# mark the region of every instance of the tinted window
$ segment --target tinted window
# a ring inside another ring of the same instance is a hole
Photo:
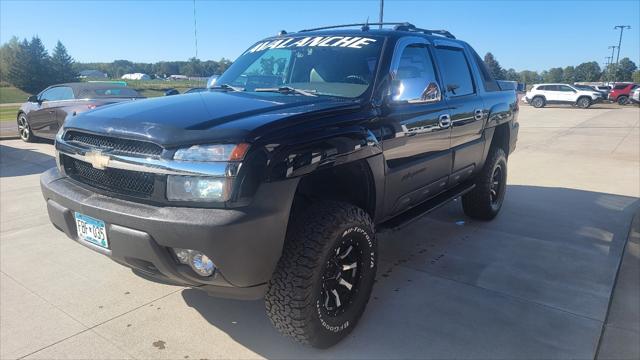
[[[403,49],[398,66],[395,73],[394,79],[400,82],[398,93],[394,100],[414,102],[417,101],[435,101],[440,100],[440,90],[438,85],[432,60],[428,48],[422,44],[414,44]]]
[[[559,87],[559,91],[567,92],[571,92],[575,91],[570,87],[565,85],[559,85],[561,86],[557,86]]]
[[[500,90],[500,88],[495,80],[489,72],[484,61],[480,57],[473,49],[471,51],[474,57],[482,78],[485,91],[496,91]],[[514,89],[520,90],[517,83]]]
[[[627,87],[627,85],[623,85],[625,84],[621,85],[617,85],[613,88],[617,90],[623,89]]]
[[[535,89],[541,91],[545,91],[547,88],[547,86],[543,85],[539,86]]]
[[[559,89],[557,85],[546,85],[546,91],[559,91]]]
[[[462,96],[474,93],[474,88],[469,65],[462,49],[446,48],[438,48],[437,51],[438,57],[442,66],[443,83],[450,96]]]
[[[46,91],[41,95],[40,99],[43,101],[50,101],[69,100],[74,98],[73,92],[70,87],[55,87]]]

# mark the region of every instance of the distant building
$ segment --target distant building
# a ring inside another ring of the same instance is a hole
[[[108,77],[109,76],[105,73],[101,71],[97,70],[84,70],[79,72],[79,77],[83,79],[103,79]]]
[[[151,79],[149,75],[142,73],[132,73],[130,74],[124,74],[121,78],[121,79],[126,80],[149,80]]]

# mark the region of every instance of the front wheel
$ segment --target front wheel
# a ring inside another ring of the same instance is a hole
[[[577,104],[580,108],[585,109],[590,107],[591,105],[591,101],[590,99],[586,97],[581,97],[583,98],[578,99]]]
[[[534,97],[531,102],[532,106],[536,108],[541,108],[545,106],[545,102],[544,98],[540,97]]]
[[[34,137],[31,131],[31,129],[25,114],[21,113],[19,116],[17,121],[18,125],[18,133],[21,139],[25,142],[32,142],[34,141]]]
[[[622,96],[618,97],[617,101],[619,105],[626,105],[628,101],[628,97],[626,96]]]
[[[503,203],[506,191],[507,171],[507,164],[506,155],[502,149],[497,147],[492,147],[482,171],[477,175],[476,186],[472,191],[462,196],[462,203],[465,214],[470,217],[481,220],[491,220],[497,215],[501,208]]]
[[[274,327],[284,334],[293,338],[299,342],[319,348],[327,348],[337,343],[352,331],[362,314],[368,302],[373,285],[377,266],[377,247],[373,224],[367,213],[361,209],[347,203],[322,201],[314,204],[290,225],[281,258],[269,284],[265,299],[267,313]]]

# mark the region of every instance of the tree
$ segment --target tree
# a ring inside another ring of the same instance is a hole
[[[53,83],[50,68],[50,59],[44,46],[38,37],[33,37],[31,41],[23,40],[19,45],[11,63],[7,64],[8,70],[7,79],[9,83],[26,92],[31,93],[36,93]]]
[[[527,84],[531,84],[538,83],[542,81],[542,78],[537,72],[533,71],[525,70],[520,72],[520,82]]]
[[[637,68],[636,64],[627,57],[625,57],[619,61],[615,68],[615,81],[632,81],[633,77],[633,73]]]
[[[568,66],[563,69],[563,75],[562,82],[570,84],[572,84],[576,81],[575,76],[575,68],[572,66]]]
[[[10,68],[15,63],[16,59],[17,52],[20,51],[21,43],[18,38],[14,36],[7,43],[3,44],[0,48],[0,79],[7,80]]]
[[[632,76],[633,82],[638,83],[640,83],[640,71],[637,70],[633,72]]]
[[[74,81],[78,75],[74,68],[74,59],[68,54],[64,45],[59,41],[58,41],[51,57],[51,75],[55,83],[62,83]]]
[[[598,81],[602,75],[601,69],[597,62],[593,61],[591,62],[586,62],[579,65],[575,68],[575,81],[580,82],[591,82]]]
[[[520,76],[516,70],[512,68],[509,68],[509,69],[505,71],[505,79],[511,81],[518,81],[520,80]]]
[[[543,81],[547,83],[558,83],[563,82],[564,78],[564,76],[563,69],[559,67],[555,68],[552,68],[547,71],[543,76]]]
[[[505,74],[499,63],[495,58],[492,53],[488,52],[487,52],[484,57],[484,61],[490,73],[493,77],[495,79],[499,79],[501,80],[505,78]]]

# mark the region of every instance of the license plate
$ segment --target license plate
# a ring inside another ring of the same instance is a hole
[[[106,232],[106,227],[104,222],[102,221],[77,212],[75,212],[75,217],[78,237],[82,240],[107,249],[109,248]]]

